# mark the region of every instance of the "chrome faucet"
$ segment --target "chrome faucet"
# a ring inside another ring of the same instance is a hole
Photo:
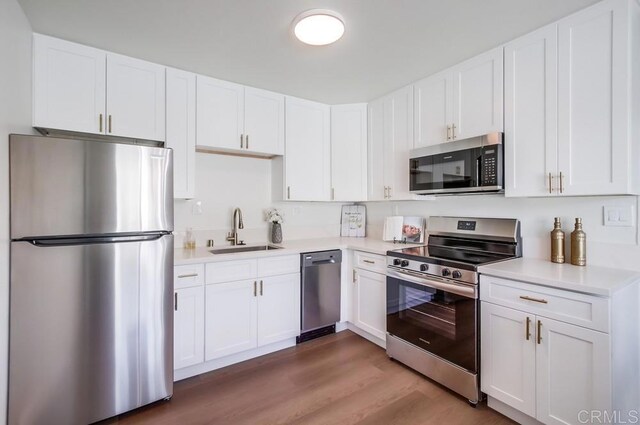
[[[239,208],[235,208],[233,214],[233,230],[227,236],[226,240],[231,242],[233,246],[234,245],[245,245],[244,241],[238,241],[238,229],[243,229],[244,227],[241,209]]]

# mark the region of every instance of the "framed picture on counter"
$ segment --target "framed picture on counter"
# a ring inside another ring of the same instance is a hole
[[[409,243],[424,243],[425,225],[425,221],[424,217],[405,216],[403,221],[402,234],[402,238],[405,239]]]

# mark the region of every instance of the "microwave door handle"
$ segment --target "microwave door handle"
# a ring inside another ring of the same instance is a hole
[[[482,181],[482,155],[480,155],[476,160],[476,178],[477,176],[476,182],[478,187],[482,187],[483,186]]]

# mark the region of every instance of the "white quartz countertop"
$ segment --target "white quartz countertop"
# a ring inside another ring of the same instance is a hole
[[[582,267],[569,264],[557,264],[546,260],[527,258],[520,258],[482,266],[478,269],[481,274],[531,283],[561,289],[600,296],[610,297],[617,291],[629,285],[640,281],[640,273],[634,271],[614,269],[589,265]]]
[[[179,265],[210,262],[227,261],[236,259],[257,258],[272,256],[277,256],[335,249],[349,249],[367,252],[382,255],[386,255],[387,250],[401,249],[414,246],[420,246],[415,244],[396,244],[372,238],[333,237],[335,238],[306,239],[286,241],[278,245],[282,249],[277,249],[265,251],[255,251],[224,254],[212,254],[208,250],[226,248],[231,248],[226,245],[210,248],[200,247],[191,250],[183,249],[175,249],[174,260],[175,265]],[[247,244],[250,246],[259,244]]]

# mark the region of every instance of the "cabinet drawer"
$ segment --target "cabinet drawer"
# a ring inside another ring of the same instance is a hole
[[[385,274],[386,272],[386,257],[380,255],[357,251],[354,251],[354,267],[360,268],[366,270],[372,271],[373,272]]]
[[[300,256],[296,254],[297,255],[292,255],[273,257],[261,258],[257,260],[257,272],[258,276],[262,277],[296,273],[300,273]]]
[[[482,275],[480,279],[480,296],[481,300],[531,313],[603,332],[609,332],[609,299],[603,298],[517,281]]]
[[[250,259],[246,260],[229,261],[210,263],[206,264],[206,282],[207,284],[237,281],[256,278],[257,276],[257,259]]]
[[[188,265],[180,265],[174,267],[174,288],[178,289],[203,285],[205,273],[204,264],[192,264]]]

